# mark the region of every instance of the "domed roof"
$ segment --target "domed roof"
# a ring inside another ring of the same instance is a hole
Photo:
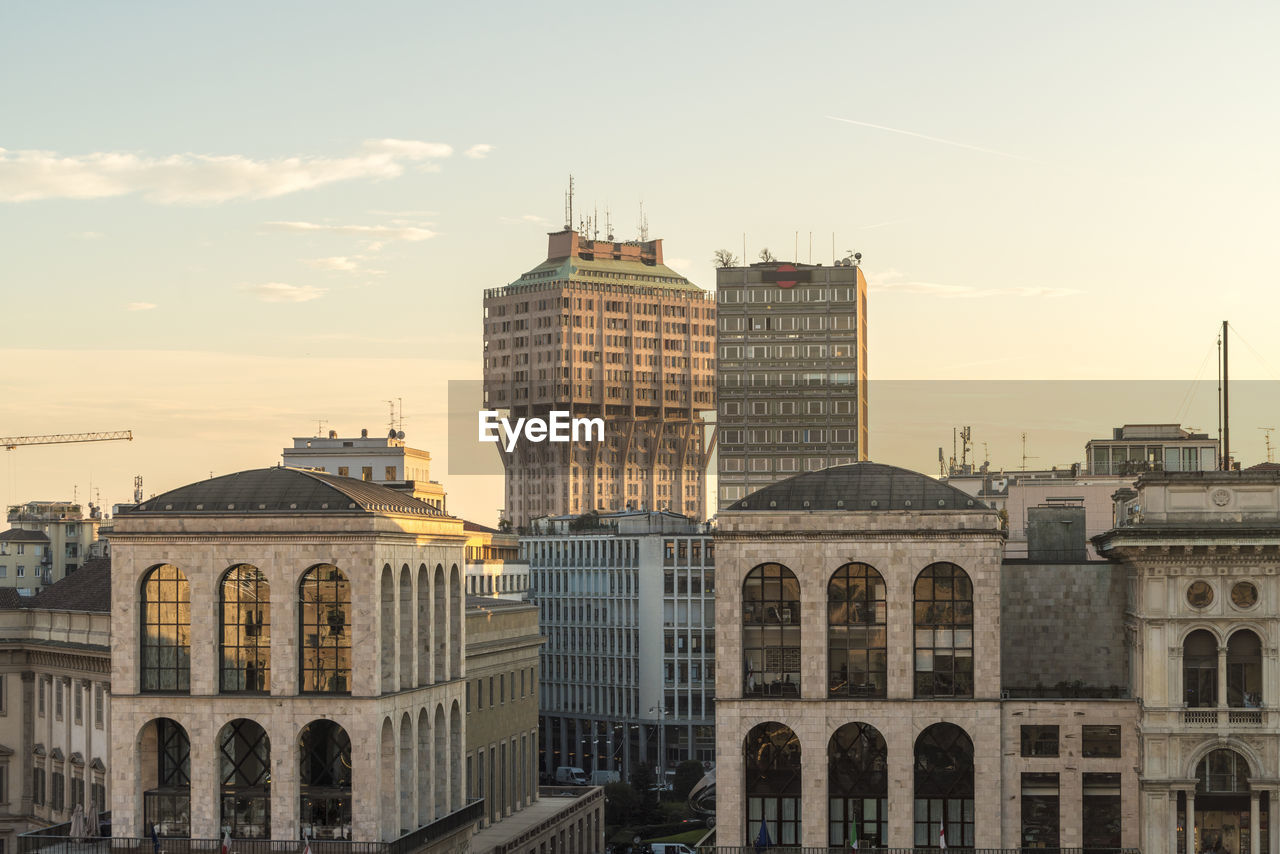
[[[726,511],[796,511],[800,510],[917,511],[957,510],[978,511],[991,509],[984,502],[950,485],[913,471],[889,465],[867,462],[860,462],[801,474],[767,486],[728,507]]]
[[[189,484],[146,500],[124,513],[131,515],[142,513],[173,514],[244,512],[345,513],[358,512],[374,513],[378,512],[445,517],[444,512],[403,492],[366,481],[295,468],[274,467],[239,472]]]

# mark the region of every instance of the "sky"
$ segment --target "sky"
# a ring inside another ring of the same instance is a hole
[[[0,459],[0,498],[129,501],[137,474],[149,495],[215,474],[276,463],[293,436],[386,430],[389,399],[401,400],[408,443],[431,451],[455,512],[493,523],[502,498],[497,478],[448,478],[444,407],[448,380],[480,378],[482,291],[508,283],[545,258],[546,232],[562,227],[568,174],[576,176],[576,211],[609,216],[620,238],[637,236],[641,206],[672,267],[711,289],[715,249],[819,263],[859,250],[869,283],[872,457],[930,472],[965,407],[941,408],[922,426],[893,398],[875,410],[875,381],[1036,380],[1166,381],[1168,393],[1082,415],[1078,399],[1031,402],[989,426],[990,459],[1012,469],[1020,464],[1019,422],[1042,424],[1058,407],[1075,432],[1031,427],[1042,460],[1079,461],[1082,434],[1104,435],[1121,422],[1184,420],[1212,433],[1212,405],[1192,416],[1183,404],[1193,380],[1213,378],[1218,324],[1231,321],[1233,378],[1280,381],[1280,338],[1270,334],[1277,311],[1280,114],[1273,107],[1280,57],[1271,42],[1280,20],[1276,4],[1025,3],[635,4],[236,3],[52,3],[0,5],[0,229],[1,353],[0,436],[133,429],[134,442],[18,448]],[[1280,422],[1264,398],[1232,431],[1246,463],[1265,457],[1262,427]]]

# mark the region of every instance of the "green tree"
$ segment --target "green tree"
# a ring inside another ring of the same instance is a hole
[[[687,800],[689,793],[705,774],[701,763],[693,760],[687,760],[680,763],[676,769],[673,782],[673,794],[675,799],[679,801]]]
[[[633,823],[640,811],[642,804],[641,797],[631,785],[621,782],[605,784],[604,791],[606,800],[605,815],[606,826],[617,827]]]
[[[653,767],[649,763],[641,762],[634,767],[631,783],[641,800],[641,814],[637,819],[641,821],[648,821],[655,820],[658,814],[658,796],[656,779]]]

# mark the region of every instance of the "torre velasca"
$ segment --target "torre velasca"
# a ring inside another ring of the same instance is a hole
[[[484,297],[484,391],[486,408],[504,413],[506,418],[548,418],[552,411],[569,412],[573,418],[602,418],[605,436],[563,443],[519,441],[511,452],[499,445],[505,471],[506,518],[521,529],[536,517],[636,509],[668,510],[699,519],[705,516],[706,441],[703,413],[715,408],[715,303],[709,294],[663,263],[662,240],[601,241],[569,229],[549,234],[547,258],[507,286],[487,290]]]

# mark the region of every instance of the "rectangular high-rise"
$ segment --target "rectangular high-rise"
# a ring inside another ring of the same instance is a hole
[[[857,263],[849,260],[830,266],[770,262],[741,267],[721,267],[717,272],[719,374],[717,390],[718,456],[718,505],[720,509],[771,483],[799,473],[868,459],[866,279]]]
[[[507,418],[547,417],[550,411],[570,412],[572,417],[603,418],[605,440],[537,444],[521,441],[511,453],[504,452],[506,516],[519,530],[536,517],[636,509],[670,510],[699,520],[705,516],[706,446],[703,413],[715,409],[715,305],[712,296],[663,263],[661,240],[619,242],[595,240],[568,228],[549,235],[547,259],[507,286],[486,290],[484,297],[484,391],[486,408],[505,412]]]

